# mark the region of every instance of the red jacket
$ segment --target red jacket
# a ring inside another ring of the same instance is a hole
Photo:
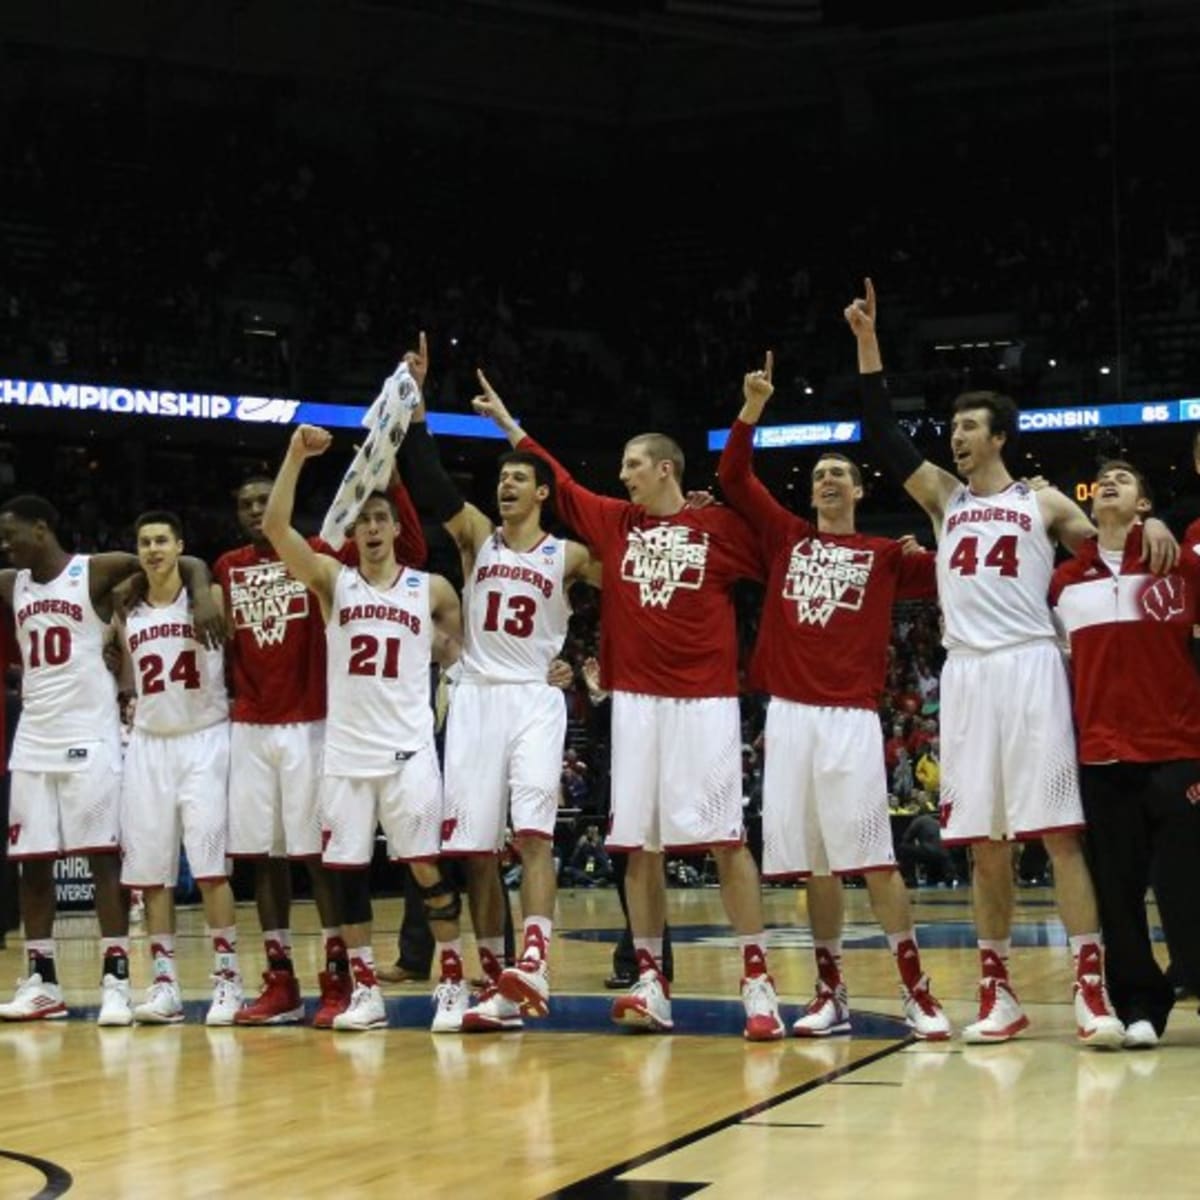
[[[1049,599],[1070,640],[1075,714],[1082,763],[1151,762],[1200,758],[1200,679],[1189,651],[1193,624],[1200,620],[1200,556],[1184,553],[1177,568],[1163,578],[1150,575],[1142,561],[1142,525],[1134,525],[1127,538],[1119,576],[1114,576],[1100,554],[1096,538],[1085,543],[1075,557],[1055,570]]]

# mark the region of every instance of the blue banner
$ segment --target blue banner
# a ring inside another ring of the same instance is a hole
[[[1142,426],[1200,422],[1200,397],[1173,400],[1050,409],[1025,409],[1019,415],[1019,430],[1025,433],[1059,432],[1111,427]],[[754,435],[755,448],[766,449],[827,446],[861,441],[861,425],[856,421],[757,426]],[[710,451],[722,451],[728,439],[728,429],[708,431],[708,447]],[[911,420],[915,414],[901,414],[901,421]]]
[[[245,423],[287,426],[304,423],[335,428],[359,428],[368,406],[326,404],[287,398],[183,392],[159,389],[0,378],[0,406],[166,418],[178,420],[227,420]],[[505,435],[488,419],[475,415],[428,412],[429,430],[441,436],[505,439]]]

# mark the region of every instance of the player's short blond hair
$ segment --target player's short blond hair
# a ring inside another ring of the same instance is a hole
[[[667,435],[655,432],[649,432],[631,438],[626,444],[626,450],[630,446],[637,445],[644,446],[648,455],[655,464],[662,461],[668,461],[672,466],[676,481],[682,483],[685,467],[685,458],[681,447],[676,441]]]

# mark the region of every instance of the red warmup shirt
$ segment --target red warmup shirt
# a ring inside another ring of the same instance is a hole
[[[1197,561],[1200,561],[1200,518],[1188,525],[1185,532],[1183,542],[1183,553],[1190,553],[1195,556]]]
[[[757,531],[768,575],[758,636],[750,667],[750,686],[774,696],[808,705],[876,709],[885,685],[893,603],[898,599],[930,598],[936,595],[936,557],[927,551],[905,554],[897,541],[868,535],[823,533],[774,499],[752,469],[753,426],[735,421],[717,471],[727,499]]]
[[[1200,557],[1185,553],[1176,569],[1161,578],[1150,575],[1142,561],[1142,525],[1134,525],[1126,540],[1120,574],[1115,576],[1101,556],[1096,538],[1084,543],[1075,557],[1055,570],[1049,599],[1070,640],[1075,713],[1081,762],[1092,764],[1116,762],[1156,762],[1200,758],[1200,680],[1189,651],[1193,624],[1200,620]]]
[[[325,628],[318,600],[304,586],[292,578],[272,549],[247,545],[223,554],[214,567],[214,577],[223,589],[231,612],[234,632],[228,655],[232,678],[233,702],[230,718],[236,722],[273,725],[318,721],[326,717]],[[423,565],[427,552],[418,516],[405,488],[391,492],[399,512],[400,532],[396,541],[396,555],[401,563]],[[317,537],[308,540],[316,551],[332,554],[352,566],[357,562],[357,547],[349,541],[337,553]]]
[[[527,435],[517,448],[544,457],[556,476],[556,501],[559,515],[603,562],[603,587],[601,591],[601,676],[604,687],[634,693],[682,699],[737,696],[737,638],[732,586],[738,578],[763,579],[764,571],[753,532],[739,515],[722,506],[683,510],[668,517],[652,516],[642,506],[592,493],[575,482],[563,466]]]

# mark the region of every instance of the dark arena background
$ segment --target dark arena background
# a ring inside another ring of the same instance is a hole
[[[806,514],[810,470],[822,448],[848,454],[865,477],[859,528],[934,544],[929,522],[863,442],[855,344],[842,310],[873,278],[890,393],[903,425],[930,459],[950,468],[950,407],[959,392],[989,387],[1011,394],[1023,412],[1010,470],[1044,477],[1086,508],[1099,462],[1129,458],[1150,480],[1156,512],[1180,538],[1200,502],[1200,203],[1195,182],[1200,9],[1189,0],[657,0],[203,0],[4,0],[0,24],[0,498],[38,492],[61,510],[61,544],[74,553],[135,549],[132,520],[148,508],[180,513],[188,552],[209,561],[241,542],[233,491],[250,474],[274,475],[296,423],[329,427],[335,447],[303,476],[297,523],[314,533],[382,381],[426,330],[432,359],[425,392],[443,458],[463,492],[494,518],[497,438],[470,408],[481,366],[522,423],[592,489],[619,497],[621,451],[631,434],[661,428],[684,446],[687,487],[717,491],[716,465],[748,373],[774,351],[775,383],[755,467],[774,495]],[[564,655],[573,668],[559,826],[554,1010],[548,1023],[505,1037],[430,1036],[429,983],[388,986],[389,1030],[352,1036],[300,1029],[205,1029],[208,950],[196,894],[181,884],[179,960],[188,1018],[182,1028],[95,1029],[96,926],[85,859],[58,867],[58,954],[71,1020],[0,1025],[0,1196],[335,1196],[822,1197],[1195,1195],[1200,1045],[1194,998],[1180,998],[1164,1046],[1147,1055],[1083,1053],[1074,1044],[1070,959],[1039,844],[1019,856],[1014,960],[1034,1034],[1005,1046],[916,1043],[898,1014],[891,956],[859,885],[848,888],[845,936],[855,1038],[744,1045],[736,955],[709,857],[668,859],[677,1025],[674,1037],[626,1037],[609,1024],[605,981],[625,918],[605,872],[571,865],[590,824],[604,830],[608,801],[608,710],[591,699],[581,669],[598,641],[598,593],[579,586]],[[936,605],[896,609],[883,721],[895,839],[936,799],[937,779],[905,772],[938,735]],[[929,971],[956,1029],[974,1015],[977,968],[966,855],[904,866]],[[773,973],[789,1023],[814,986],[804,888],[764,888]],[[743,778],[751,846],[760,851],[763,697],[742,696]],[[376,957],[391,963],[403,908],[403,877],[380,854],[374,867]],[[309,1004],[322,957],[320,923],[296,869],[295,958]],[[247,988],[264,967],[248,869],[234,879]],[[0,880],[9,974],[26,974],[13,863]],[[456,548],[416,495],[433,569],[462,584]],[[761,588],[738,591],[742,650],[754,641]],[[8,742],[20,714],[20,658],[7,666]],[[147,982],[145,939],[134,924],[133,982]]]

